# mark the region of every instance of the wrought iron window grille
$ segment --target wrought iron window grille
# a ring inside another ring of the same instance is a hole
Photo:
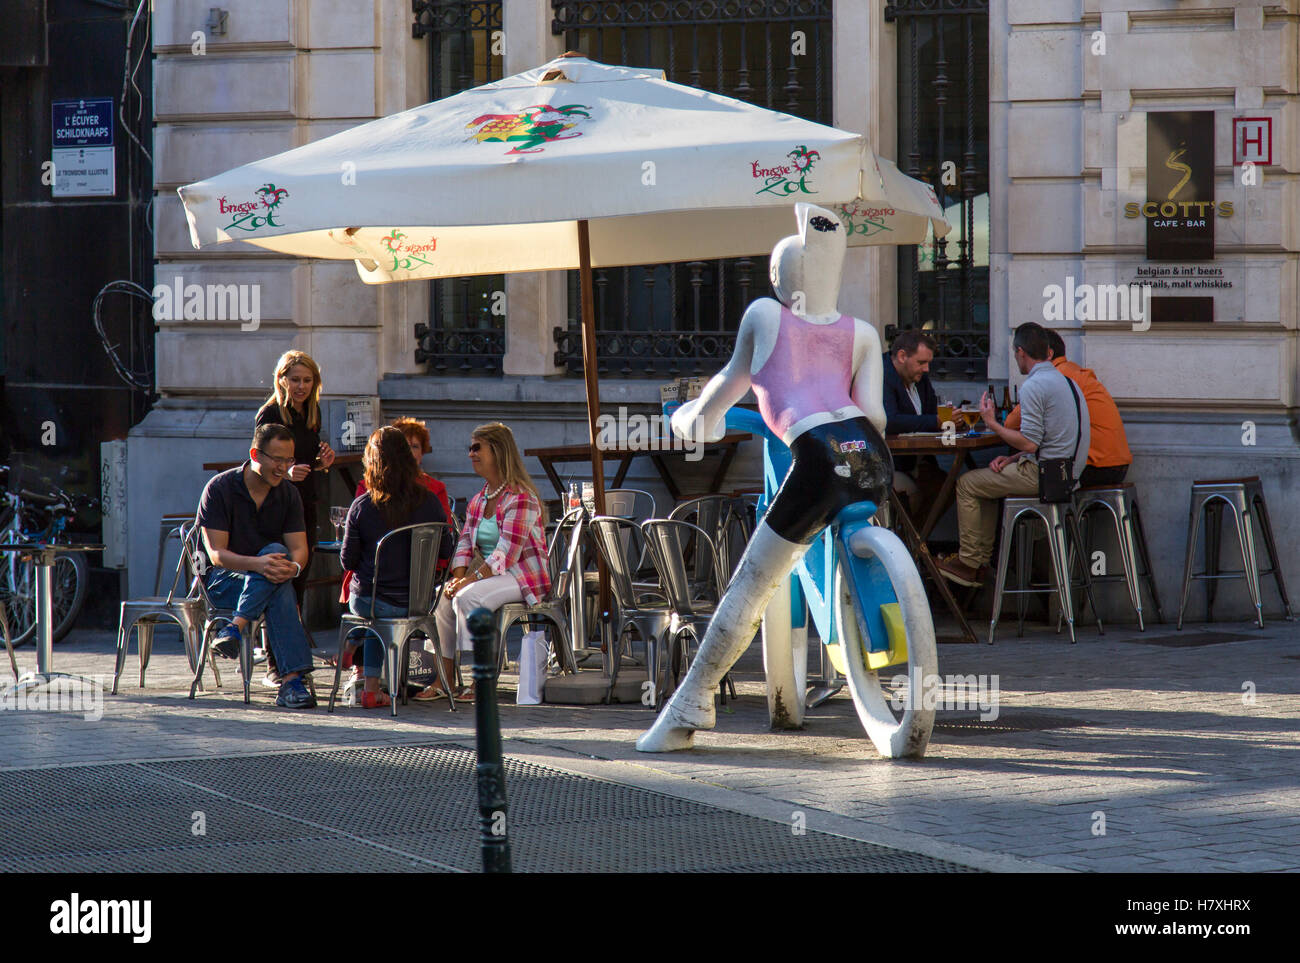
[[[428,323],[415,324],[415,361],[435,374],[500,375],[505,348],[506,310],[504,275],[443,279],[431,281]],[[503,3],[499,0],[412,0],[412,34],[415,39],[427,38],[428,84],[430,102],[503,77]]]
[[[663,69],[668,79],[823,123],[831,124],[831,0],[685,0],[673,3],[553,0],[552,33],[563,36],[565,46],[601,62],[653,66]],[[599,373],[635,377],[668,377],[712,373],[725,363],[732,351],[741,315],[750,301],[769,292],[766,258],[736,258],[596,270],[593,276]],[[582,373],[577,272],[569,272],[569,323],[554,328],[555,362],[575,377]]]
[[[887,339],[901,328],[925,328],[940,345],[930,369],[935,375],[983,380],[986,376],[989,345],[988,312],[989,287],[988,238],[989,146],[988,129],[988,0],[901,0],[885,5],[884,20],[897,25],[899,167],[932,185],[946,209],[958,213],[955,233],[930,245],[899,249],[899,325],[886,327]]]

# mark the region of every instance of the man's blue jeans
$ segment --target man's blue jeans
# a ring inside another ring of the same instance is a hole
[[[292,580],[276,584],[255,572],[238,572],[216,567],[208,575],[207,590],[212,602],[221,608],[233,608],[236,615],[251,622],[265,612],[267,632],[278,672],[283,676],[296,672],[307,672],[312,666],[309,642],[298,614]],[[275,553],[291,554],[282,543],[270,543],[259,552],[259,556]]]

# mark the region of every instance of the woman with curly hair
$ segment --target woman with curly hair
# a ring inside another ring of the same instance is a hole
[[[396,535],[384,552],[384,572],[374,571],[375,549],[381,539],[396,528],[426,522],[445,522],[449,519],[440,500],[419,481],[419,471],[402,430],[388,425],[370,434],[362,460],[367,491],[355,499],[348,512],[340,554],[343,565],[354,572],[355,589],[349,603],[352,613],[368,617],[371,613],[380,618],[405,617],[408,612],[410,580],[410,533]],[[365,708],[375,708],[391,704],[379,687],[384,654],[382,642],[364,629],[353,629],[348,638],[354,645],[365,635],[363,664],[365,680],[359,703]],[[439,558],[450,557],[451,538],[444,538]]]
[[[471,648],[466,620],[469,613],[482,606],[494,611],[509,602],[538,603],[550,589],[547,549],[545,541],[545,509],[537,489],[526,469],[510,428],[500,423],[489,423],[473,430],[468,451],[471,467],[486,483],[470,500],[452,566],[451,577],[436,610],[440,651],[444,668],[443,678],[452,678],[455,650]],[[436,683],[414,697],[423,700],[445,697]],[[459,701],[472,701],[471,687],[465,687],[453,696]]]

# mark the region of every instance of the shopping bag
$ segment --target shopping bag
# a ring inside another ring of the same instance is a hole
[[[524,634],[520,651],[520,671],[516,702],[521,705],[533,705],[543,702],[544,687],[547,675],[546,669],[549,650],[544,631],[532,631]]]

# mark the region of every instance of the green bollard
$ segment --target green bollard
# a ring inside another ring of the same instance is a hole
[[[509,842],[507,832],[507,802],[496,691],[497,654],[495,647],[495,619],[488,609],[480,607],[468,615],[467,624],[473,641],[477,762],[476,770],[480,819],[481,850],[484,873],[511,873]]]

